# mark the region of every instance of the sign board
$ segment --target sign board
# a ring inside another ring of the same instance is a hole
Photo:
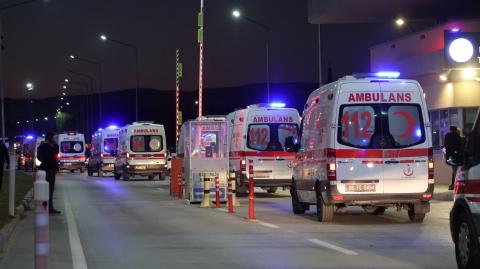
[[[464,32],[458,31],[454,32],[450,30],[444,32],[444,64],[445,68],[450,68],[454,69],[459,68],[480,68],[480,32]]]

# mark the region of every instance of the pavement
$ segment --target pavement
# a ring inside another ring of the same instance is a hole
[[[291,200],[287,191],[280,191],[272,195],[256,189],[256,221],[248,220],[247,198],[240,198],[241,207],[235,207],[236,213],[231,216],[225,212],[225,203],[221,209],[201,209],[198,204],[186,205],[183,201],[169,197],[167,182],[137,180],[127,182],[106,178],[89,177],[85,175],[65,173],[58,176],[54,204],[63,213],[50,217],[50,268],[68,269],[105,268],[125,269],[132,268],[328,268],[456,268],[453,244],[451,240],[448,223],[448,214],[452,205],[451,200],[446,201],[448,194],[442,186],[438,186],[436,194],[443,200],[432,200],[430,212],[423,223],[410,223],[406,212],[389,209],[382,217],[369,214],[356,207],[349,208],[348,213],[335,215],[333,223],[319,223],[316,219],[313,206],[305,215],[294,215],[291,211]],[[33,216],[31,212],[19,225],[6,251],[0,256],[0,268],[33,268],[34,257],[33,240]]]

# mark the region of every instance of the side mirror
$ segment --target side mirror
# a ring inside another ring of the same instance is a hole
[[[292,136],[290,136],[285,139],[284,148],[285,146],[285,151],[290,152],[297,152],[299,150],[300,146],[297,142],[297,140]]]

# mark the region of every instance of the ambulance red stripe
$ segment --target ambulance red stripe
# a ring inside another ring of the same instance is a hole
[[[455,189],[455,193],[460,194],[480,194],[480,179],[475,179],[477,180],[468,179],[470,180],[462,181],[457,181],[456,184]]]
[[[295,157],[295,153],[291,152],[271,151],[237,151],[233,152],[230,152],[230,157],[279,157]]]
[[[60,158],[61,160],[68,159],[85,159],[85,156],[61,156]]]
[[[428,148],[418,148],[414,149],[385,149],[387,150],[375,149],[372,150],[368,149],[336,149],[335,154],[336,158],[394,158],[415,157],[419,157],[428,156]]]

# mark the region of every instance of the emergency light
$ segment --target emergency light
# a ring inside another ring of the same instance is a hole
[[[400,76],[400,72],[392,71],[378,71],[380,72],[376,72],[375,75],[377,77],[387,78],[391,78],[394,79],[399,77]]]
[[[26,136],[26,139],[30,140],[34,138],[33,135],[30,135]]]
[[[279,108],[284,108],[286,106],[285,103],[275,102],[271,103],[270,102],[270,107]]]
[[[111,125],[106,128],[110,129],[117,129],[119,128],[115,125]]]

